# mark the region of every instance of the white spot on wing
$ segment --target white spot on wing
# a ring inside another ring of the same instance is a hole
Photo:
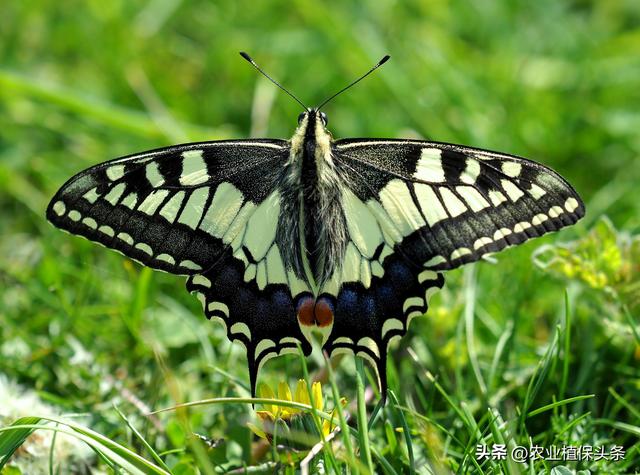
[[[497,241],[498,240],[503,239],[508,235],[512,234],[511,230],[507,228],[501,228],[494,233],[493,239]]]
[[[445,181],[445,173],[442,165],[441,150],[437,148],[422,148],[421,156],[416,166],[416,170],[413,176],[416,179],[428,182],[440,183]]]
[[[524,192],[512,182],[506,179],[501,180],[501,185],[504,190],[509,198],[514,202],[524,195]]]
[[[181,191],[176,192],[162,208],[159,213],[162,216],[169,222],[172,223],[174,222],[177,216],[185,196],[185,192],[181,190]]]
[[[271,284],[286,284],[287,280],[286,273],[278,247],[274,244],[266,255],[266,263],[268,282]]]
[[[470,249],[462,247],[464,248],[455,249],[452,253],[450,259],[453,260],[460,258],[466,255],[468,255],[472,253]]]
[[[163,253],[155,257],[156,260],[165,262],[171,265],[175,265],[175,259],[171,256],[165,253]]]
[[[532,183],[530,189],[529,187],[528,193],[535,199],[539,199],[546,194],[546,191],[535,183]]]
[[[142,251],[151,256],[153,255],[152,249],[148,244],[144,243],[137,243],[134,247],[134,248]]]
[[[210,288],[212,284],[210,280],[206,277],[202,275],[198,274],[193,277],[192,282],[195,285],[200,285],[205,287]]]
[[[473,246],[475,250],[477,250],[483,247],[492,243],[494,241],[490,238],[486,237],[481,237],[475,241]]]
[[[357,345],[363,347],[367,348],[373,352],[377,357],[380,357],[379,349],[377,344],[376,344],[374,340],[369,337],[363,337],[358,340]]]
[[[189,269],[198,271],[203,269],[200,265],[199,265],[190,260],[184,260],[180,262],[179,266],[182,267]]]
[[[118,202],[126,187],[125,183],[119,183],[110,190],[104,198],[112,205],[115,206]]]
[[[54,213],[60,216],[64,215],[66,208],[65,204],[61,201],[56,201],[58,202],[54,203],[53,208]]]
[[[278,192],[274,192],[259,205],[253,212],[247,223],[246,233],[244,240],[244,244],[249,250],[256,261],[262,260],[274,241],[278,224],[278,220],[280,209],[280,196]]]
[[[518,233],[524,232],[527,229],[531,227],[531,223],[523,221],[518,223],[514,226],[514,231]]]
[[[214,301],[209,303],[207,309],[211,312],[217,311],[222,313],[228,317],[229,315],[229,309],[227,305],[221,302]]]
[[[179,180],[182,185],[187,186],[192,186],[199,185],[206,182],[210,179],[206,164],[203,158],[203,150],[190,150],[182,153],[183,162],[182,160],[183,169]]]
[[[267,276],[266,265],[264,261],[260,261],[257,265],[256,277],[256,281],[259,289],[261,290],[265,288],[267,284]]]
[[[212,201],[200,225],[200,229],[216,237],[221,238],[225,233],[235,218],[242,205],[244,198],[241,192],[230,183],[224,182],[217,187]]]
[[[146,165],[145,170],[145,175],[151,186],[156,187],[163,185],[165,181],[164,177],[159,170],[158,163],[152,161]]]
[[[502,203],[507,201],[507,199],[505,195],[499,191],[495,190],[490,190],[488,194],[491,202],[493,206],[498,206]]]
[[[128,207],[129,209],[133,209],[135,206],[137,202],[137,195],[135,192],[131,192],[133,193],[130,193],[122,200],[121,205]]]
[[[520,163],[513,161],[504,161],[501,168],[503,173],[508,176],[514,178],[518,177],[520,175],[522,167]]]
[[[360,264],[360,280],[362,284],[365,288],[369,288],[371,283],[371,268],[369,262],[366,258],[362,258]]]
[[[87,217],[82,220],[82,222],[83,224],[92,229],[97,229],[97,223],[94,218],[88,217]]]
[[[443,256],[439,255],[433,257],[424,263],[424,267],[426,267],[438,265],[446,262],[446,260]]]
[[[81,218],[81,214],[76,210],[71,210],[68,215],[69,219],[76,222],[80,220]]]
[[[134,242],[133,238],[127,233],[121,232],[116,237],[131,246],[132,246]]]
[[[178,219],[178,222],[184,224],[192,229],[196,229],[203,215],[206,202],[209,195],[209,187],[200,187],[193,191],[189,197],[185,206]]]
[[[352,339],[348,337],[342,336],[339,337],[334,340],[335,345],[336,344],[347,344],[351,345],[354,343]]]
[[[106,174],[109,179],[113,181],[117,180],[123,177],[124,175],[124,169],[125,169],[124,165],[113,165],[109,167],[108,167],[106,171]]]
[[[114,235],[114,231],[112,227],[105,225],[103,225],[99,227],[98,230],[108,236],[113,237]]]
[[[97,187],[94,187],[86,192],[82,197],[92,204],[95,203],[95,202],[99,196],[97,193]]]
[[[142,212],[149,215],[153,215],[157,209],[163,202],[169,193],[169,190],[164,189],[162,190],[156,190],[150,193],[143,201],[138,207],[138,211]]]
[[[415,296],[406,299],[403,305],[403,312],[405,312],[406,313],[409,308],[414,307],[420,307],[424,306],[424,301],[425,300],[420,297],[415,297]]]
[[[257,356],[261,354],[262,352],[270,349],[275,347],[276,346],[275,342],[270,339],[263,339],[259,341],[259,342],[256,346],[255,351],[255,355]]]
[[[371,263],[371,269],[372,275],[376,276],[377,277],[382,277],[384,274],[384,269],[380,263],[381,262],[375,261]]]
[[[388,182],[386,186],[380,191],[380,199],[383,206],[395,227],[403,236],[407,236],[417,229],[425,225],[425,221],[413,201],[409,190],[404,182],[398,179],[395,179]]]
[[[556,218],[560,215],[564,213],[564,210],[559,206],[554,206],[549,209],[548,214],[551,218]]]
[[[437,279],[438,274],[434,271],[430,270],[424,270],[418,275],[418,279],[421,284],[425,282],[426,281],[436,281]]]
[[[245,282],[248,282],[255,279],[256,278],[256,274],[257,268],[255,264],[250,264],[246,267],[245,272],[243,278]]]
[[[572,197],[567,199],[564,206],[566,210],[570,213],[574,211],[579,207],[579,203],[578,202],[575,198]]]
[[[347,226],[350,238],[354,243],[362,255],[368,258],[372,257],[376,249],[384,239],[377,221],[375,217],[367,207],[348,187],[344,187],[342,195],[342,204],[346,219]]]
[[[342,282],[356,282],[359,280],[360,262],[360,254],[352,241],[348,243],[342,264]]]
[[[481,210],[489,206],[489,204],[486,200],[480,193],[478,190],[470,186],[457,186],[456,189],[457,193],[465,200],[466,204],[470,207],[472,211],[476,212]]]
[[[535,225],[539,225],[543,223],[545,221],[549,219],[548,216],[542,213],[535,215],[532,220],[532,224]]]
[[[390,331],[394,330],[399,331],[404,331],[404,327],[403,323],[399,319],[393,318],[387,318],[384,323],[381,332],[381,337],[384,338],[386,334]]]
[[[480,173],[480,163],[476,160],[472,158],[468,157],[466,160],[466,167],[464,171],[461,175],[461,181],[471,185],[475,183]]]
[[[429,225],[432,226],[436,223],[448,217],[447,213],[431,186],[423,184],[415,184],[414,187],[420,207]]]
[[[439,190],[445,205],[451,217],[456,217],[468,210],[466,207],[449,189],[444,187],[440,187]]]
[[[244,335],[247,339],[251,340],[251,333],[249,327],[243,322],[235,322],[230,328],[230,333],[235,334],[240,334]]]

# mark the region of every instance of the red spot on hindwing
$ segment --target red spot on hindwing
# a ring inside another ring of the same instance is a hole
[[[297,317],[300,324],[306,326],[311,326],[326,327],[332,325],[334,317],[333,311],[333,307],[329,301],[325,298],[321,298],[316,301],[313,297],[303,297],[297,305]]]
[[[329,326],[333,323],[333,311],[332,307],[329,302],[325,299],[321,298],[316,302],[314,312],[316,324],[320,327],[324,327]]]
[[[300,301],[298,305],[297,316],[300,324],[306,326],[313,326],[315,323],[314,310],[315,304],[315,300],[311,297],[305,297]]]

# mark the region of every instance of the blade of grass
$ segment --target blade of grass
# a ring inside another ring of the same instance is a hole
[[[10,458],[15,452],[33,432],[37,427],[38,422],[42,419],[38,417],[23,417],[18,419],[9,426],[5,428],[6,432],[0,434],[0,470],[4,467]],[[17,429],[18,426],[23,427],[22,429]],[[13,427],[13,430],[9,430]]]
[[[608,392],[637,419],[640,420],[640,411],[634,407],[628,402],[619,394],[616,391],[613,387],[609,387]]]
[[[564,399],[567,385],[569,370],[570,347],[571,327],[571,310],[569,300],[569,296],[567,290],[565,289],[564,297],[565,299],[565,319],[563,331],[564,333],[564,339],[563,360],[562,375],[559,392],[559,399]]]
[[[357,373],[356,371],[357,387],[357,420],[360,445],[360,455],[362,463],[366,466],[371,473],[374,473],[371,452],[368,427],[364,389],[364,382],[365,374],[362,358],[358,357],[357,356],[356,361]]]
[[[333,469],[337,472],[339,470],[337,461],[334,454],[332,444],[327,444],[322,429],[322,425],[317,408],[315,399],[313,395],[311,379],[309,373],[306,359],[302,350],[301,346],[297,343],[298,355],[302,366],[304,379],[307,386],[307,390],[311,401],[311,414],[322,441],[323,443],[323,448],[322,455],[323,453],[325,463],[329,469]]]
[[[118,407],[114,403],[114,408],[119,416],[126,424],[135,436],[143,445],[149,453],[153,459],[157,462],[160,467],[169,472],[171,472],[169,468],[162,459],[153,448],[140,433],[131,423],[127,417],[122,413]]]
[[[574,402],[592,398],[595,397],[595,394],[585,395],[577,396],[565,399],[551,403],[536,409],[528,412],[526,417],[529,418],[558,407],[573,403]]]
[[[544,381],[549,371],[558,343],[559,338],[561,331],[559,326],[557,326],[553,338],[530,380],[524,399],[520,414],[520,419],[519,426],[523,432],[524,430],[524,422],[529,408],[541,388]]]
[[[397,398],[392,390],[388,389],[387,391],[389,399],[393,406],[393,408],[400,420],[403,428],[404,435],[407,451],[409,462],[409,474],[415,474],[415,461],[413,447],[410,430],[405,417],[403,411],[398,409],[399,403]]]
[[[350,438],[350,431],[348,426],[342,409],[340,406],[340,397],[335,378],[328,354],[323,353],[333,397],[334,403],[339,409],[336,411],[338,415],[339,423],[343,436],[343,438],[348,464],[355,469],[357,469],[358,465],[353,449]]]
[[[17,431],[22,434],[27,430],[49,430],[63,433],[81,440],[95,450],[99,451],[112,462],[118,465],[134,475],[138,474],[143,475],[149,474],[170,475],[171,472],[168,472],[133,452],[129,449],[115,442],[100,434],[80,425],[61,420],[51,417],[43,417],[38,419],[54,422],[67,428],[37,424],[28,424],[14,425],[3,428],[0,428],[0,439],[4,438],[4,432]],[[2,467],[7,462],[3,459]]]
[[[476,299],[476,266],[465,267],[464,278],[465,300],[464,312],[465,324],[465,332],[467,348],[469,359],[482,399],[486,399],[487,387],[480,370],[477,352],[475,347],[474,332],[475,305]]]

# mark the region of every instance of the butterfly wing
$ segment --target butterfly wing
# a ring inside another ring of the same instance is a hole
[[[188,275],[187,289],[198,294],[208,318],[218,317],[224,322],[230,339],[240,341],[247,349],[252,388],[259,365],[264,359],[300,344],[307,355],[312,349],[300,332],[293,308],[293,297],[309,291],[308,285],[285,269],[276,240],[280,202],[278,188],[281,171],[289,155],[289,143],[278,140],[252,140],[248,141],[222,141],[179,145],[121,158],[92,167],[71,178],[55,195],[47,210],[47,218],[58,227],[110,247],[148,266],[175,274]]]
[[[332,332],[324,347],[331,353],[346,349],[370,358],[377,367],[384,386],[386,351],[390,339],[405,334],[410,318],[425,313],[429,295],[445,283],[441,272],[479,259],[484,255],[573,224],[584,215],[584,205],[574,189],[559,175],[547,167],[520,157],[450,144],[418,141],[351,139],[335,142],[334,160],[341,176],[347,177],[342,198],[342,205],[348,227],[349,237],[345,259],[321,291],[334,303],[334,322]]]

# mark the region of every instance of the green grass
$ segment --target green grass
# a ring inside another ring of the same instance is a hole
[[[208,2],[201,1],[81,2],[65,8],[50,0],[4,2],[0,19],[0,375],[14,381],[62,414],[83,414],[80,422],[50,424],[46,430],[72,434],[90,445],[96,455],[81,463],[47,449],[39,466],[43,473],[104,471],[144,473],[272,473],[275,467],[292,474],[305,455],[267,447],[252,436],[245,422],[257,422],[247,395],[248,378],[242,347],[228,342],[221,326],[204,320],[199,303],[186,292],[181,278],[144,269],[113,252],[54,229],[44,219],[44,208],[57,188],[75,172],[109,158],[179,142],[253,136],[290,137],[300,107],[257,74],[237,53],[243,49],[306,103],[319,103],[388,53],[393,57],[383,68],[328,106],[329,126],[335,137],[423,137],[515,153],[547,163],[572,182],[587,203],[587,217],[578,225],[495,256],[498,263],[485,262],[448,273],[446,286],[432,301],[428,317],[414,320],[408,333],[390,353],[388,403],[381,409],[372,373],[347,357],[337,363],[329,381],[322,354],[315,353],[304,366],[296,355],[273,360],[264,367],[259,378],[275,387],[282,379],[292,384],[308,370],[309,378],[324,378],[325,400],[340,394],[348,399],[348,417],[333,441],[323,444],[308,468],[384,473],[544,473],[562,466],[594,473],[640,473],[640,192],[640,113],[640,7],[635,1],[444,2],[376,2],[365,9],[360,2]],[[543,445],[625,446],[627,456],[621,461],[517,463],[511,460],[475,460],[477,444]],[[17,449],[3,473],[20,473],[21,442],[44,417],[26,406],[6,417],[7,401],[0,401],[0,458]],[[211,398],[229,400],[145,416],[148,411]],[[216,442],[204,445],[194,432]]]

